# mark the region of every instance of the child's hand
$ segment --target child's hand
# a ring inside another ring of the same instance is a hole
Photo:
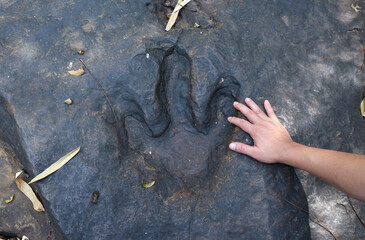
[[[268,100],[265,100],[264,105],[267,114],[264,113],[256,104],[253,100],[246,98],[245,101],[248,106],[237,102],[233,104],[235,108],[241,112],[248,120],[235,117],[229,117],[227,121],[239,127],[250,135],[254,142],[253,146],[238,142],[234,142],[229,145],[230,149],[248,155],[257,160],[266,163],[273,163],[280,162],[285,155],[286,150],[289,149],[294,142],[287,131],[279,121]]]

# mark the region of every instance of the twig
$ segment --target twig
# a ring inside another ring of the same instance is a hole
[[[365,224],[360,217],[355,209],[351,200],[350,197],[347,196],[348,200],[350,204],[350,206],[351,206],[359,221],[360,221],[364,228],[365,228]]]
[[[115,119],[116,123],[117,124],[118,124],[118,120],[115,113],[114,109],[108,96],[101,85],[89,69],[86,65],[84,61],[81,58],[79,59],[82,64],[92,77],[97,83],[100,89],[104,95],[110,107]]]
[[[320,225],[324,227],[324,229],[328,231],[332,236],[335,240],[337,240],[336,236],[334,235],[324,223],[315,216],[308,211],[296,205],[285,199],[284,200],[293,206],[304,212],[309,214],[312,217],[318,221]]]

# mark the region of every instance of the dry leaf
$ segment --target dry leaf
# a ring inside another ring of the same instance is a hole
[[[198,23],[194,23],[194,28],[200,28],[200,25]]]
[[[80,68],[76,70],[67,71],[69,72],[68,73],[74,76],[80,76],[84,74],[85,72],[85,71],[82,64],[81,64]]]
[[[5,202],[8,203],[12,202],[14,198],[14,194],[12,194],[9,199],[6,199]]]
[[[80,50],[77,52],[79,55],[83,55],[84,54],[84,50]]]
[[[29,240],[29,238],[27,236],[23,235],[22,240]]]
[[[152,187],[155,183],[155,181],[153,181],[149,183],[147,183],[143,178],[142,183],[142,185],[144,188],[148,188]]]
[[[96,204],[98,201],[98,199],[100,195],[99,191],[94,191],[92,195],[92,203]]]
[[[29,183],[30,184],[42,179],[53,173],[59,169],[70,160],[79,152],[80,148],[79,146],[78,148],[72,151],[61,158],[46,169],[31,180]]]
[[[64,102],[69,105],[70,105],[74,102],[69,98],[64,101]]]
[[[165,29],[167,31],[169,31],[175,23],[178,16],[180,10],[187,4],[192,0],[178,0],[178,2],[173,11],[170,17],[167,25]]]
[[[36,211],[41,212],[45,211],[43,206],[35,194],[33,190],[24,180],[20,178],[20,176],[23,171],[16,173],[15,177],[16,183],[20,191],[21,191],[29,198],[33,205],[33,207]]]
[[[20,239],[15,237],[11,237],[0,235],[0,240],[20,240]]]
[[[356,13],[361,12],[361,7],[356,4],[357,5],[351,4],[352,10],[353,8]]]
[[[364,98],[361,103],[360,106],[361,113],[364,118],[365,116],[365,98]]]

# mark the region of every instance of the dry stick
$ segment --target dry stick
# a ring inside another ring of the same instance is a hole
[[[326,230],[332,235],[335,240],[337,240],[336,236],[334,235],[324,223],[315,216],[308,211],[296,205],[285,199],[284,200],[293,206],[299,209],[304,212],[309,214],[312,217],[318,221],[325,229]]]
[[[350,197],[347,196],[348,200],[350,204],[350,205],[355,213],[358,219],[361,223],[363,226],[364,228],[365,226],[365,224],[360,217],[355,209],[351,200]]]
[[[104,95],[111,109],[115,119],[116,123],[117,124],[118,124],[118,120],[117,118],[114,110],[110,100],[108,96],[101,85],[89,69],[81,58],[79,59],[81,63],[82,63],[85,68],[97,83],[99,87]]]

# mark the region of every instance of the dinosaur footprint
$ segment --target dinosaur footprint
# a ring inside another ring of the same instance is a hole
[[[192,95],[192,65],[189,56],[181,49],[175,46],[168,49],[159,49],[149,51],[148,55],[141,55],[136,57],[132,71],[135,76],[135,90],[134,94],[136,107],[136,111],[126,114],[123,119],[128,137],[129,147],[136,152],[142,155],[146,169],[154,169],[155,178],[160,182],[174,180],[174,192],[182,188],[194,190],[198,188],[210,175],[218,163],[217,148],[228,141],[232,133],[233,128],[227,121],[225,117],[236,114],[232,104],[238,96],[240,86],[234,77],[227,75],[218,76],[205,91],[201,91],[201,96],[197,98]],[[149,84],[139,84],[141,71],[145,69],[151,69],[151,64],[156,66],[154,72],[150,72]],[[167,196],[172,194],[166,192]],[[143,174],[147,174],[142,170]]]

